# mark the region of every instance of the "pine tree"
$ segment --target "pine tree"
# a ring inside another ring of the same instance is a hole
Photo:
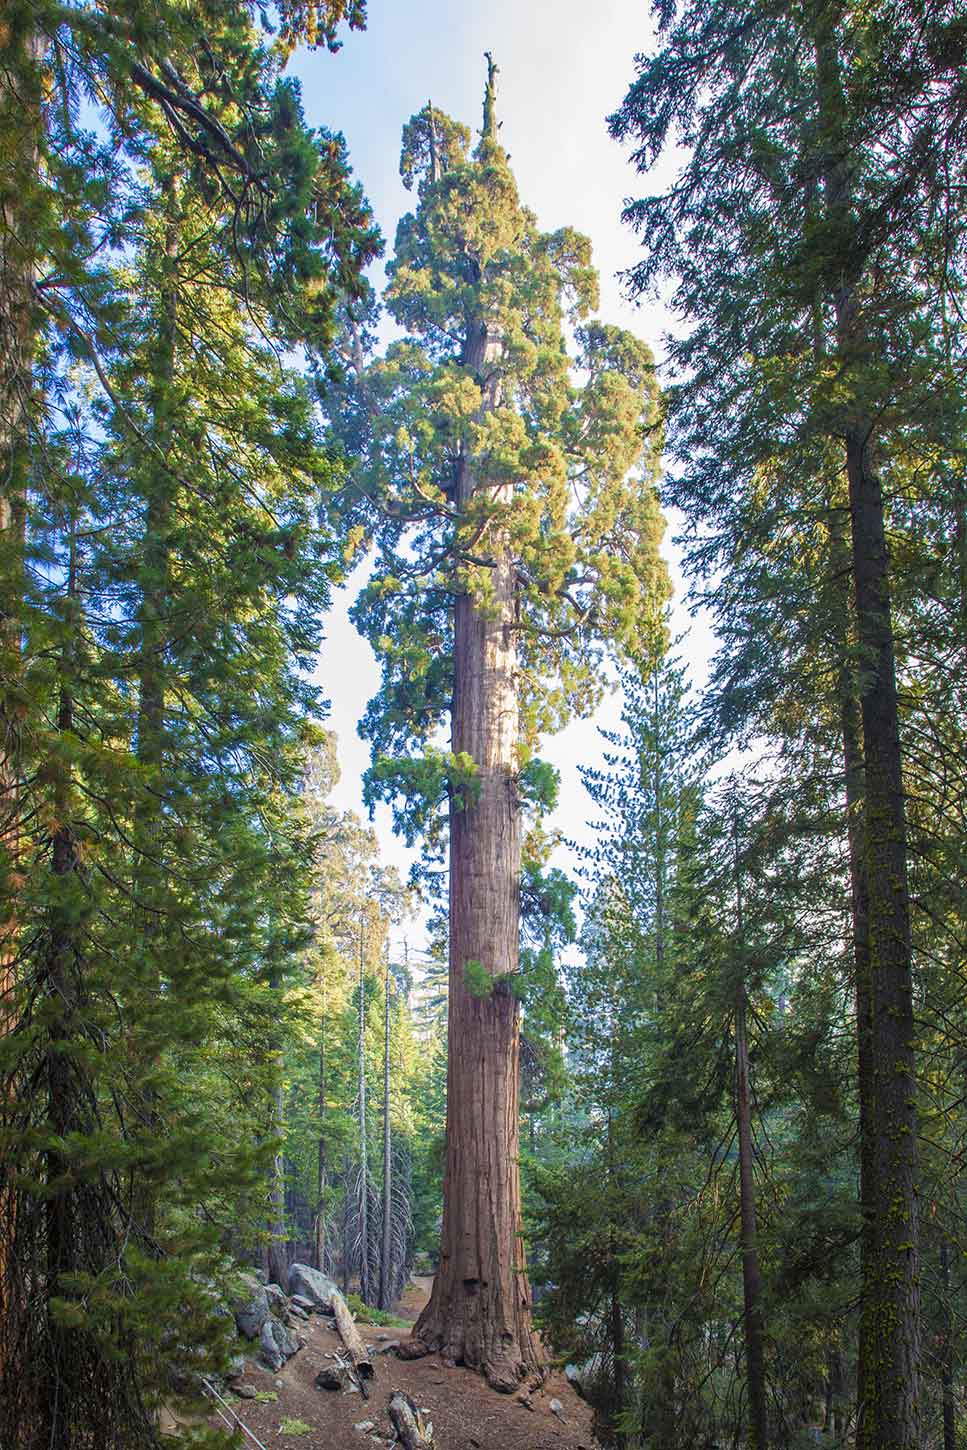
[[[887,545],[914,497],[938,498],[941,457],[953,440],[936,299],[957,285],[943,237],[962,233],[963,210],[942,176],[962,107],[962,77],[950,60],[959,24],[953,5],[934,8],[926,25],[916,7],[818,5],[807,11],[698,4],[660,7],[664,46],[642,69],[613,125],[616,135],[636,138],[640,165],[649,166],[674,130],[694,151],[671,192],[633,205],[628,214],[643,230],[648,251],[638,275],[643,284],[665,270],[678,278],[677,304],[694,326],[673,348],[674,364],[690,375],[671,400],[672,436],[686,467],[675,494],[694,530],[692,558],[723,581],[713,592],[729,645],[723,674],[739,707],[761,685],[781,696],[780,672],[763,667],[764,620],[775,639],[787,628],[825,640],[825,678],[851,678],[862,726],[862,770],[848,691],[840,688],[842,743],[852,828],[856,975],[864,1136],[862,1189],[867,1213],[861,1379],[862,1444],[897,1447],[920,1445],[917,1148],[911,929],[902,719],[897,688],[897,621],[894,602],[914,580]],[[790,550],[847,507],[850,597],[824,618],[814,608],[824,575],[794,562]],[[742,665],[756,664],[756,685],[744,682]],[[863,984],[868,941],[870,994]],[[800,711],[799,739],[810,730]]]
[[[324,350],[338,296],[349,290],[376,241],[338,139],[307,132],[296,96],[240,6],[154,7],[119,17],[41,4],[15,8],[4,27],[0,109],[16,120],[3,155],[2,332],[20,341],[2,365],[3,598],[11,603],[2,650],[5,774],[4,921],[10,923],[2,1054],[4,1127],[0,1437],[8,1445],[154,1443],[153,1411],[170,1373],[217,1360],[224,1340],[208,1279],[256,1195],[260,1156],[236,1140],[209,1188],[208,1218],[197,1213],[212,1138],[225,1131],[229,1093],[205,1056],[251,1047],[243,1082],[259,1076],[268,1020],[264,972],[296,957],[304,929],[303,834],[291,802],[316,706],[300,668],[316,645],[319,614],[339,553],[314,543],[316,497],[339,473],[322,448],[307,389],[256,333]],[[315,21],[333,44],[340,6],[281,16],[293,36]],[[98,130],[84,129],[82,105],[99,107]]]

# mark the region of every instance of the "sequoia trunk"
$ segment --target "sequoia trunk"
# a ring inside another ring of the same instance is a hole
[[[538,1347],[531,1325],[530,1292],[524,1264],[519,1166],[518,1070],[519,1066],[518,1002],[513,989],[519,958],[521,825],[517,786],[519,720],[518,716],[515,572],[499,522],[488,537],[491,568],[486,600],[464,592],[455,603],[452,749],[471,757],[477,768],[476,793],[451,798],[450,819],[448,1076],[447,1081],[447,1150],[440,1263],[430,1299],[413,1334],[448,1360],[481,1369],[493,1387],[510,1393],[526,1370],[538,1363]],[[486,407],[499,402],[499,385],[493,380],[501,347],[481,323],[469,340],[466,360],[482,384]],[[476,486],[470,467],[462,466],[457,486],[457,505],[465,509]],[[496,490],[497,505],[510,503],[508,486]]]

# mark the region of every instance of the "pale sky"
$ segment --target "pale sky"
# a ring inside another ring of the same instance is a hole
[[[662,335],[672,320],[657,302],[634,307],[624,298],[618,273],[636,263],[639,242],[619,218],[624,199],[643,193],[647,186],[607,131],[605,117],[619,105],[634,74],[634,55],[651,47],[654,33],[648,5],[632,0],[491,0],[487,5],[424,0],[369,0],[368,31],[348,34],[339,54],[296,53],[289,68],[302,79],[307,120],[345,133],[353,167],[373,207],[391,255],[397,219],[416,202],[398,180],[400,128],[428,100],[478,132],[488,49],[498,64],[498,117],[522,198],[547,231],[567,224],[590,235],[601,279],[601,318],[636,332],[662,357]],[[369,747],[356,735],[357,722],[380,680],[375,658],[345,616],[354,589],[338,594],[317,675],[332,704],[329,723],[338,733],[342,779],[335,796],[338,806],[362,809],[360,777],[367,764]],[[592,721],[575,722],[544,745],[541,754],[561,771],[561,799],[552,824],[573,839],[583,836],[589,803],[576,768],[601,760],[599,725],[614,726],[621,709],[613,697]],[[413,854],[392,836],[388,809],[375,817],[384,860],[397,863],[405,875]],[[695,622],[684,650],[700,683],[711,648],[708,627]],[[683,606],[671,520],[665,548],[677,592],[675,630],[680,633],[689,622]],[[378,265],[371,276],[378,288],[383,270]]]

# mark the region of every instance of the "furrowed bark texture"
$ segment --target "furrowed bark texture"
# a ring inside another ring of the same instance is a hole
[[[869,1214],[869,1262],[863,1265],[864,1312],[860,1378],[864,1394],[857,1450],[922,1450],[919,1395],[920,1325],[918,1181],[912,957],[906,830],[894,640],[883,493],[875,461],[875,424],[864,389],[882,361],[868,330],[861,285],[872,261],[859,250],[829,276],[836,319],[836,360],[853,401],[846,404],[842,433],[850,512],[850,561],[861,679],[859,689],[865,769],[863,835],[868,893],[869,956],[872,997],[871,1043],[874,1195]],[[857,237],[856,200],[850,164],[847,103],[842,81],[838,29],[842,8],[834,3],[818,10],[815,25],[816,70],[825,213],[831,236]]]
[[[853,575],[859,640],[869,678],[861,696],[866,778],[865,818],[871,976],[873,987],[872,1055],[874,1080],[875,1176],[872,1234],[873,1261],[863,1297],[870,1296],[868,1360],[863,1377],[869,1406],[864,1417],[865,1444],[878,1450],[919,1450],[921,1439],[919,1400],[920,1323],[918,1185],[910,912],[898,706],[882,491],[868,453],[869,428],[861,427],[848,432],[847,456],[852,524]]]
[[[515,575],[507,544],[495,529],[489,551],[494,561],[486,604],[465,593],[456,600],[451,748],[470,755],[480,770],[478,799],[450,802],[450,927],[446,1174],[440,1263],[430,1300],[414,1329],[414,1335],[449,1360],[482,1370],[493,1387],[509,1393],[540,1357],[531,1325],[530,1294],[524,1263],[519,1167],[518,1084],[519,1054],[518,1004],[511,988],[519,957],[521,826],[516,784],[519,726],[518,720]],[[470,338],[465,359],[483,385],[485,406],[495,406],[500,392],[490,374],[500,346],[482,323]],[[476,485],[470,468],[464,466],[457,482],[457,504],[465,508]],[[466,964],[481,964],[493,987],[482,994],[479,969]]]
[[[845,508],[832,500],[829,511],[830,567],[833,579],[839,581],[837,599],[839,626],[838,702],[842,744],[850,886],[859,1117],[859,1195],[862,1218],[860,1247],[862,1284],[868,1285],[875,1257],[873,1216],[876,1202],[876,1175],[873,1043],[873,991],[869,931],[869,887],[864,836],[865,778],[861,711],[850,661],[850,627],[851,603],[848,592],[851,563]],[[870,1356],[869,1348],[857,1358],[857,1400],[859,1433],[862,1437],[867,1400],[865,1379]],[[860,1342],[870,1347],[872,1301],[864,1291],[861,1309]]]
[[[26,5],[5,16],[3,58],[0,68],[0,132],[3,136],[3,155],[0,161],[0,1037],[16,1026],[17,943],[20,854],[20,767],[22,720],[15,692],[21,669],[21,603],[23,592],[25,508],[34,358],[37,330],[34,289],[38,224],[28,199],[39,197],[38,174],[42,128],[41,71],[42,44],[32,27],[30,9]],[[15,1231],[15,1196],[6,1180],[0,1186],[0,1377],[19,1328],[25,1291],[12,1247]],[[8,1084],[0,1089],[6,1102],[13,1097]]]

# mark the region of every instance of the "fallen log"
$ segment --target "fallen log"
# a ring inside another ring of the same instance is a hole
[[[339,1290],[334,1290],[331,1297],[332,1309],[338,1331],[352,1362],[355,1372],[360,1380],[372,1378],[374,1374],[374,1368],[366,1347],[357,1329],[345,1300]]]
[[[388,1403],[389,1414],[404,1450],[433,1450],[432,1426],[425,1421],[411,1398],[401,1391],[393,1390]]]

